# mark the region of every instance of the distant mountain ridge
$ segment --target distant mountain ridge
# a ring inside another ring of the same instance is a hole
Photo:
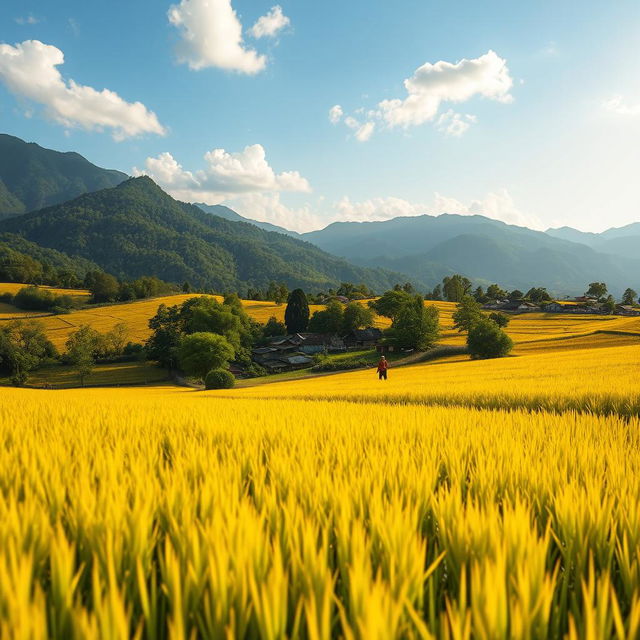
[[[259,221],[242,216],[230,208],[223,205],[208,205],[204,203],[192,203],[206,213],[212,214],[234,222],[242,222],[252,224],[264,230],[280,233],[294,237],[300,238],[300,234],[282,227],[266,222]]]
[[[233,222],[202,211],[198,207],[174,200],[148,177],[128,179],[116,187],[82,195],[68,202],[0,221],[0,233],[10,240],[12,234],[43,247],[91,260],[108,272],[127,279],[151,274],[170,282],[188,281],[193,285],[221,291],[242,291],[249,287],[265,288],[270,281],[285,282],[291,287],[300,286],[309,291],[318,291],[337,286],[343,281],[365,283],[374,290],[383,291],[397,282],[406,280],[406,276],[379,269],[355,266],[328,254],[308,243],[279,233],[267,232],[249,223]]]
[[[634,255],[604,252],[599,244],[597,248],[571,240],[579,235],[561,232],[564,237],[515,226],[479,215],[442,214],[438,216],[401,217],[381,222],[336,222],[321,230],[303,234],[303,238],[329,252],[364,266],[374,265],[403,272],[432,286],[446,276],[457,271],[480,283],[496,282],[508,288],[528,288],[534,286],[545,286],[559,294],[579,294],[591,280],[605,281],[614,293],[619,294],[627,287],[640,287],[640,251]],[[607,242],[629,242],[625,235],[618,237]]]
[[[34,143],[28,143],[16,137],[0,133],[0,218],[20,214],[67,201],[85,193],[116,186],[128,178],[127,174],[114,170],[103,169],[92,164],[82,156],[74,152],[64,153],[44,148]]]
[[[632,259],[640,257],[640,221],[618,228],[611,228],[601,233],[584,232],[568,227],[564,227],[546,230],[547,234],[557,238],[565,239],[587,245],[600,252],[608,254],[627,257]]]

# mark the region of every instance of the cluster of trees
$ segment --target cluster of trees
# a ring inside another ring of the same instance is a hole
[[[90,292],[92,296],[92,302],[96,303],[132,301],[138,299],[143,299],[176,292],[177,287],[152,276],[145,276],[132,280],[119,280],[107,273],[100,271],[89,271],[84,278],[83,284]]]
[[[77,264],[69,257],[54,251],[50,251],[59,266],[55,266],[47,260],[40,260],[10,247],[4,243],[0,242],[0,282],[13,282],[38,285],[46,285],[64,288],[74,288],[82,286],[82,281],[78,274],[83,268],[84,264]],[[40,248],[41,252],[45,253],[48,251]]]
[[[308,328],[309,331],[315,333],[346,335],[352,331],[358,329],[371,326],[374,320],[374,314],[372,310],[364,305],[354,301],[344,305],[334,300],[329,302],[324,310],[314,312],[309,321]]]
[[[224,370],[231,361],[237,362],[250,372],[257,368],[251,361],[251,346],[263,335],[260,325],[250,318],[243,308],[240,300],[236,294],[227,294],[222,303],[211,297],[201,297],[191,298],[179,305],[172,306],[160,305],[156,314],[148,323],[153,332],[146,344],[147,357],[170,369],[181,368],[187,375],[207,381],[207,376],[211,370]],[[210,380],[229,377],[217,374]]]
[[[392,322],[391,327],[385,331],[385,341],[400,349],[408,349],[425,350],[432,347],[436,342],[439,336],[439,313],[436,306],[425,306],[421,295],[410,293],[403,289],[394,289],[387,292],[377,300],[369,302],[369,307],[379,315],[390,318]]]
[[[603,282],[593,282],[589,284],[585,295],[596,299],[600,303],[604,305],[605,309],[611,312],[616,308],[616,301],[613,295],[609,294],[607,285]],[[636,305],[638,296],[637,292],[631,288],[627,288],[624,292],[620,301],[622,305],[632,306]]]
[[[45,333],[43,325],[37,321],[16,320],[0,327],[0,374],[10,377],[12,383],[18,386],[24,385],[28,380],[30,373],[46,364],[61,362],[72,366],[78,374],[82,385],[87,377],[92,371],[97,361],[111,361],[123,357],[142,357],[142,346],[127,341],[129,331],[125,323],[119,323],[109,332],[101,333],[87,325],[83,325],[70,335],[65,345],[66,349],[64,354],[60,355]]]
[[[65,294],[56,294],[47,289],[31,285],[20,289],[14,296],[10,293],[5,293],[0,296],[0,300],[13,305],[21,309],[31,311],[42,311],[58,313],[63,313],[67,312],[75,306],[72,296]]]
[[[342,282],[337,289],[329,288],[325,291],[319,291],[316,293],[305,293],[307,300],[309,304],[322,304],[329,300],[338,296],[342,296],[352,300],[359,300],[371,298],[375,296],[375,292],[364,283],[356,284],[349,282]],[[273,301],[277,304],[281,304],[288,301],[290,292],[286,284],[282,283],[276,283],[272,281],[265,290],[250,287],[247,291],[247,298],[253,300],[258,300]]]
[[[108,361],[113,360],[123,355],[134,355],[143,356],[142,346],[127,341],[129,330],[125,323],[117,323],[110,332],[101,333],[87,325],[83,325],[70,335],[65,345],[66,351],[62,359],[64,363],[72,365],[80,377],[80,384],[84,386],[85,378],[90,375],[97,361]]]
[[[465,295],[458,304],[453,316],[454,326],[458,331],[467,333],[467,345],[470,355],[475,358],[492,358],[506,356],[511,350],[513,346],[513,340],[502,330],[509,324],[509,317],[504,314],[493,313],[488,316],[482,313],[480,304],[473,296]]]
[[[46,336],[40,323],[32,321],[24,321],[18,320],[0,326],[0,373],[10,377],[12,384],[20,386],[26,383],[30,372],[38,368],[46,362],[58,358],[58,353],[54,346]]]

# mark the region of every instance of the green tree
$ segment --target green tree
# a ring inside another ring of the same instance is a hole
[[[605,309],[608,314],[613,314],[616,308],[616,304],[615,299],[612,295],[609,295],[606,299],[603,304],[603,308]]]
[[[544,287],[533,287],[525,294],[525,298],[529,300],[534,303],[539,304],[543,302],[551,301],[552,298]]]
[[[306,331],[309,321],[310,312],[306,296],[303,290],[299,288],[293,290],[289,296],[287,306],[285,312],[285,322],[288,333],[292,334]]]
[[[507,292],[503,290],[500,286],[496,284],[491,284],[487,289],[486,296],[491,300],[499,300],[503,299],[507,297]]]
[[[425,307],[421,295],[411,298],[398,312],[390,328],[385,333],[389,342],[399,348],[406,349],[426,350],[434,345],[439,336],[439,327],[438,323],[439,315],[438,309],[434,306]]]
[[[523,299],[525,294],[521,291],[517,289],[516,289],[512,291],[507,296],[510,301]]]
[[[451,302],[459,302],[466,295],[470,292],[472,285],[469,279],[459,274],[455,274],[452,276],[448,276],[443,279],[443,291],[446,299]]]
[[[94,302],[111,302],[117,300],[119,292],[119,284],[117,280],[109,274],[101,272],[94,272],[92,281],[89,287]]]
[[[214,369],[208,372],[204,380],[206,390],[217,389],[224,389],[233,388],[235,385],[235,376],[230,371],[223,369]]]
[[[230,360],[234,358],[235,352],[233,347],[224,336],[205,332],[198,332],[183,337],[178,348],[178,361],[181,367],[188,375],[199,378],[204,379],[208,372],[212,370],[227,367]]]
[[[26,321],[17,320],[0,327],[0,371],[10,375],[13,384],[21,385],[26,382],[31,371],[36,369],[48,359],[54,358],[58,355],[54,346],[47,338],[41,323],[34,321]]]
[[[397,316],[399,312],[404,306],[412,301],[413,297],[401,289],[386,291],[378,300],[368,302],[369,307],[378,315],[389,318],[393,321]]]
[[[511,350],[513,346],[513,342],[509,336],[494,322],[486,318],[483,318],[472,326],[467,337],[467,344],[469,352],[473,358],[494,358],[506,356]]]
[[[374,314],[371,308],[357,302],[351,302],[345,306],[343,314],[343,320],[341,330],[344,336],[354,330],[371,326],[374,320]]]
[[[488,297],[481,286],[479,286],[474,290],[473,295],[473,297],[476,301],[480,303],[484,303],[487,301]]]
[[[286,325],[282,322],[278,321],[275,316],[271,316],[268,320],[263,327],[263,336],[266,337],[282,336],[286,335]]]
[[[622,298],[622,304],[632,306],[635,304],[638,294],[632,288],[627,288],[624,292]]]
[[[479,304],[474,298],[466,294],[459,302],[453,315],[454,327],[461,332],[465,331],[468,332],[472,327],[475,324],[484,317]]]
[[[78,330],[71,334],[66,343],[66,360],[71,364],[78,375],[80,380],[80,384],[84,386],[86,377],[90,375],[95,365],[95,359],[96,353],[101,349],[102,337],[96,330],[87,325],[83,325]]]
[[[183,320],[180,307],[176,305],[171,307],[161,304],[156,313],[149,321],[149,328],[153,331],[145,344],[146,351],[149,359],[157,362],[162,366],[171,369],[177,367],[177,351],[182,334]]]
[[[425,296],[425,300],[442,301],[442,285],[438,284],[434,288],[431,292],[427,292]]]
[[[603,282],[591,282],[585,295],[594,297],[599,301],[603,299],[607,296],[607,285]]]
[[[315,333],[332,334],[336,334],[340,332],[343,325],[344,315],[342,303],[332,299],[326,306],[324,310],[314,312],[309,321],[308,330]]]
[[[510,321],[510,317],[503,313],[493,312],[489,314],[488,319],[492,321],[501,328],[507,327]]]

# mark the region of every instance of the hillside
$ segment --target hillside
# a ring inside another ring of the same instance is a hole
[[[85,193],[115,186],[127,179],[127,175],[119,171],[103,169],[92,164],[82,156],[72,152],[64,153],[44,148],[34,143],[28,143],[16,137],[0,133],[0,218],[18,214],[61,203]]]
[[[251,224],[234,222],[203,212],[195,206],[177,202],[163,191],[148,176],[127,180],[117,187],[83,195],[70,202],[0,221],[0,232],[15,234],[40,246],[91,260],[110,273],[127,279],[151,274],[170,282],[188,281],[193,285],[223,291],[227,290],[242,291],[249,287],[267,287],[270,281],[284,282],[290,287],[300,286],[310,291],[323,290],[346,281],[366,284],[375,290],[384,291],[396,282],[407,280],[405,275],[382,270],[359,267],[330,255],[308,243],[281,234],[264,231]]]
[[[572,241],[575,235],[567,234],[563,237],[506,224],[486,217],[444,214],[439,216],[424,216],[397,218],[385,222],[335,223],[320,231],[303,234],[303,238],[330,252],[362,265],[375,265],[403,272],[432,286],[444,276],[458,271],[478,282],[498,282],[505,287],[527,289],[533,286],[545,286],[559,294],[579,294],[592,280],[605,281],[613,293],[619,294],[627,287],[636,285],[636,275],[640,270],[640,259],[633,255],[603,253],[599,249]]]
[[[276,232],[299,238],[300,234],[270,223],[253,220],[242,216],[230,208],[223,205],[209,205],[202,203],[195,203],[193,204],[206,213],[212,214],[234,222],[241,222],[250,223],[264,230]]]

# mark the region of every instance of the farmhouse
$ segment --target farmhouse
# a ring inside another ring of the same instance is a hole
[[[369,327],[365,329],[357,329],[352,331],[344,337],[344,342],[347,347],[375,347],[382,338],[382,332],[379,328]]]
[[[615,311],[615,315],[634,316],[640,316],[640,308],[636,308],[632,306],[628,305],[617,305]]]

